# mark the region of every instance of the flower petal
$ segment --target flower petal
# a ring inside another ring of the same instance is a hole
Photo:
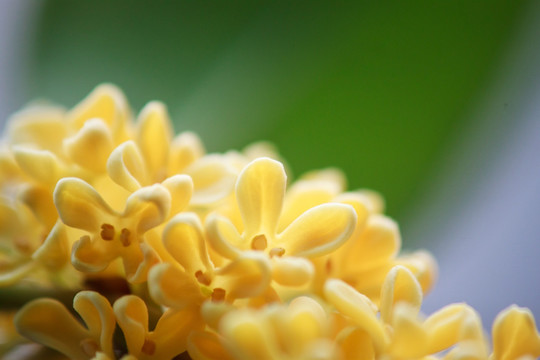
[[[398,302],[403,301],[409,304],[411,309],[415,309],[417,314],[419,312],[423,297],[420,285],[415,277],[407,268],[400,266],[395,266],[388,274],[382,286],[381,297],[381,302],[380,309],[382,320],[387,323],[391,323],[392,314],[394,305]]]
[[[356,225],[356,214],[354,210],[351,206],[343,204],[332,203],[319,205],[307,211],[298,218],[280,234],[279,239],[287,254],[296,256],[309,257],[314,257],[326,254],[342,245],[350,236],[354,230]]]
[[[241,254],[241,249],[246,249],[247,247],[244,240],[240,235],[232,223],[227,219],[215,213],[212,213],[207,217],[205,226],[207,231],[208,239],[207,239],[211,247],[222,256],[229,259],[233,259],[237,257]]]
[[[193,192],[193,181],[189,176],[185,175],[174,175],[162,181],[162,185],[169,190],[171,197],[171,214],[176,214],[186,208],[190,202]]]
[[[173,140],[169,152],[169,165],[167,173],[170,174],[178,174],[184,172],[184,169],[203,156],[205,151],[202,143],[197,134],[189,131],[178,134]]]
[[[61,162],[57,156],[48,150],[39,150],[17,145],[12,148],[13,154],[16,161],[20,168],[31,177],[40,182],[52,187],[66,172],[65,167]]]
[[[71,262],[76,269],[83,272],[98,272],[104,270],[110,263],[113,260],[119,256],[118,244],[111,241],[104,241],[100,238],[92,238],[89,236],[83,236],[72,245]]]
[[[102,119],[111,130],[115,143],[119,143],[125,140],[127,136],[126,131],[126,123],[129,116],[129,108],[126,100],[122,92],[116,87],[110,84],[103,84],[98,86],[80,103],[68,113],[68,121],[75,130],[80,130],[88,119],[98,118]]]
[[[177,267],[167,263],[163,263],[155,266],[150,270],[148,278],[148,285],[149,291],[153,299],[158,303],[168,307],[177,308],[175,309],[190,307],[194,305],[200,304],[206,299],[201,291],[201,287],[193,275],[188,274]]]
[[[146,243],[142,242],[140,243],[135,243],[128,247],[128,252],[124,252],[122,255],[126,277],[129,282],[133,284],[141,283],[147,281],[148,273],[152,267],[160,262],[159,256],[153,248]]]
[[[273,280],[282,285],[296,287],[305,285],[312,280],[315,272],[313,265],[309,260],[303,258],[291,256],[284,257],[272,257],[272,276]]]
[[[28,185],[18,194],[18,198],[25,204],[26,204],[38,220],[49,230],[58,220],[58,216],[50,190],[44,187],[37,185]]]
[[[6,129],[7,134],[6,139],[10,145],[25,145],[33,147],[36,149],[47,150],[57,155],[62,153],[62,141],[66,135],[67,131],[65,119],[65,110],[56,106],[44,105],[33,105],[14,114],[8,119]]]
[[[225,289],[227,299],[232,299],[256,296],[263,293],[270,284],[271,278],[271,266],[267,256],[259,252],[253,251],[244,251],[241,255],[224,267],[216,270],[216,276],[215,281],[212,286]]]
[[[77,178],[64,178],[59,181],[56,186],[53,197],[58,213],[64,224],[73,227],[91,232],[97,231],[100,227],[105,217],[114,215],[115,213],[91,185]]]
[[[153,332],[150,336],[157,345],[155,355],[150,359],[171,359],[183,352],[187,350],[187,341],[189,334],[195,331],[203,330],[205,326],[199,313],[199,309],[188,308],[180,310],[169,309],[161,316]]]
[[[131,218],[136,219],[136,231],[140,234],[142,234],[148,230],[163,223],[169,214],[171,205],[171,196],[168,190],[160,184],[155,184],[153,185],[142,188],[130,195],[126,202],[126,207],[123,214],[123,218]]]
[[[113,308],[119,325],[123,332],[127,347],[130,355],[139,356],[145,341],[146,335],[148,332],[148,311],[145,302],[135,295],[126,295],[115,301]]]
[[[210,360],[232,360],[232,358],[221,343],[220,337],[215,333],[207,331],[193,331],[188,338],[187,348],[190,355],[193,359]]]
[[[115,327],[115,318],[112,307],[105,297],[96,292],[90,291],[81,291],[74,297],[73,304],[73,308],[78,312],[85,323],[92,338],[99,339],[100,350],[104,352],[110,356],[114,356],[112,344],[113,335]]]
[[[154,101],[147,104],[141,111],[137,122],[138,126],[137,131],[137,138],[136,140],[149,171],[154,177],[156,181],[165,177],[171,140],[173,132],[172,127],[166,107],[163,103]]]
[[[111,152],[107,162],[107,171],[112,180],[129,191],[133,192],[137,190],[142,186],[149,183],[147,174],[147,170],[142,156],[136,144],[132,140],[128,140],[117,147]]]
[[[104,121],[98,118],[87,120],[81,129],[73,136],[64,140],[63,145],[64,153],[74,162],[80,166],[96,173],[102,173],[106,171],[107,160],[114,147],[112,136],[110,130],[104,122]]]
[[[257,235],[264,234],[268,238],[272,238],[276,232],[286,187],[286,174],[282,164],[280,162],[267,158],[260,158],[253,161],[245,167],[239,176],[236,187],[236,194],[239,207],[245,227],[245,232],[244,237],[248,238],[252,238]]]
[[[418,319],[418,312],[416,308],[405,302],[397,303],[393,310],[392,323],[393,334],[392,335],[392,342],[388,351],[396,357],[411,358],[421,358],[429,353],[428,347],[429,345],[429,335],[424,328],[420,319]]]
[[[33,253],[32,258],[40,262],[53,269],[59,269],[69,261],[70,253],[70,248],[65,227],[61,221],[58,221],[49,233],[43,244]]]
[[[26,304],[15,316],[14,322],[18,332],[25,337],[33,341],[54,349],[73,359],[89,359],[94,355],[86,353],[80,345],[84,340],[88,338],[88,332],[59,301],[51,299],[44,298],[38,299]]]
[[[206,243],[203,231],[202,225],[197,215],[193,213],[181,213],[172,218],[164,229],[163,236],[163,241],[166,248],[174,258],[188,273],[193,274],[199,271],[207,275],[212,276],[213,268],[206,247]]]
[[[536,358],[540,356],[540,336],[537,330],[534,317],[529,309],[517,307],[516,305],[512,305],[500,313],[494,321],[493,330],[493,359],[504,360],[517,359],[523,356],[529,356]]]
[[[192,202],[193,206],[202,206],[214,203],[224,198],[232,193],[236,179],[236,174],[232,168],[228,166],[221,155],[205,155],[185,169],[185,173],[192,177],[194,186],[194,192]]]
[[[336,279],[329,279],[324,286],[324,294],[329,303],[335,306],[338,311],[344,315],[350,317],[354,324],[367,332],[371,335],[376,348],[382,349],[388,341],[383,326],[379,322],[376,315],[377,309],[373,303],[366,297],[347,284],[340,280]]]

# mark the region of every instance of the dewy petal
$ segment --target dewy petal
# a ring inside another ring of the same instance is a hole
[[[166,107],[163,103],[154,101],[147,104],[141,111],[137,123],[137,143],[140,149],[150,173],[156,175],[158,179],[165,176],[171,139],[173,134],[172,127]]]
[[[260,158],[253,161],[245,167],[239,176],[236,187],[236,193],[238,205],[240,210],[245,227],[245,238],[251,238],[260,234],[264,234],[268,237],[273,237],[276,231],[285,192],[287,178],[283,166],[280,162],[267,158]]]
[[[75,130],[80,130],[88,119],[98,118],[102,119],[111,130],[115,143],[119,143],[125,140],[127,136],[126,131],[126,125],[129,115],[129,107],[123,93],[116,87],[110,84],[102,84],[97,87],[80,103],[68,113],[68,121]]]
[[[106,171],[107,160],[114,147],[112,136],[110,130],[104,122],[104,121],[98,118],[87,120],[81,129],[73,136],[64,140],[63,145],[64,153],[74,162],[80,166],[96,173],[102,173]]]
[[[288,256],[284,257],[276,257],[272,258],[272,278],[278,283],[285,286],[302,286],[310,282],[313,278],[315,270],[313,264],[308,260],[303,258],[292,256]]]
[[[271,265],[266,255],[256,251],[245,251],[237,258],[224,267],[216,270],[216,277],[212,287],[222,288],[226,290],[227,299],[232,299],[257,296],[261,294],[267,289],[270,284],[271,278]]]
[[[402,301],[411,305],[411,309],[416,310],[416,315],[419,312],[423,297],[420,285],[415,277],[407,268],[400,266],[395,266],[388,274],[382,286],[380,311],[382,320],[387,323],[391,322],[392,315],[394,304]]]
[[[229,220],[215,213],[212,213],[207,217],[205,226],[207,231],[208,241],[211,247],[222,256],[229,259],[233,259],[237,257],[242,253],[240,249],[244,249],[245,243],[235,227]]]
[[[228,196],[233,190],[236,179],[236,173],[224,160],[223,156],[219,155],[206,155],[193,163],[185,169],[185,173],[192,177],[194,185],[194,192],[192,202],[193,206],[202,206],[214,203]]]
[[[78,312],[85,323],[92,338],[99,339],[100,350],[113,357],[112,339],[115,327],[115,319],[112,307],[106,298],[96,292],[90,291],[81,291],[74,297],[73,304],[73,308]]]
[[[110,155],[107,162],[107,171],[112,180],[129,191],[133,192],[149,182],[146,167],[142,155],[134,141],[130,140],[123,143],[114,149]]]
[[[48,150],[39,150],[17,145],[12,148],[13,154],[16,161],[20,168],[37,181],[45,184],[48,186],[53,186],[62,177],[65,172],[64,166],[56,155]]]
[[[529,356],[535,358],[540,357],[540,336],[537,330],[534,317],[529,309],[517,307],[516,305],[512,305],[500,313],[494,321],[492,333],[493,335],[493,359],[502,360],[518,359],[524,356]]]
[[[63,223],[69,226],[84,230],[91,232],[97,231],[103,222],[104,217],[111,216],[116,214],[91,185],[77,178],[63,178],[57,184],[53,196],[55,204],[58,210],[58,213]]]
[[[148,311],[145,302],[135,295],[126,295],[115,301],[113,308],[119,325],[123,332],[127,347],[130,355],[139,356],[145,341],[146,335],[148,332]]]
[[[162,181],[162,185],[166,187],[169,191],[171,196],[171,214],[176,214],[186,208],[190,202],[193,192],[193,181],[189,176],[185,175],[174,175]]]
[[[126,202],[126,207],[123,214],[123,217],[136,219],[136,230],[140,235],[150,229],[163,223],[170,213],[171,201],[171,196],[168,190],[160,184],[155,184],[153,185],[142,188],[130,195]]]
[[[158,303],[168,307],[177,308],[185,308],[200,304],[206,299],[201,291],[201,287],[193,275],[188,274],[174,265],[166,263],[162,263],[155,266],[150,270],[148,278],[148,285],[149,291],[153,299]]]
[[[213,269],[206,247],[206,242],[203,229],[198,216],[193,213],[181,213],[172,218],[164,229],[163,236],[163,242],[165,247],[179,264],[190,274],[194,274],[198,271],[208,275],[212,275]]]
[[[349,205],[332,203],[317,206],[307,211],[298,218],[280,234],[279,238],[280,244],[285,250],[286,254],[305,257],[314,257],[326,254],[341,246],[350,236],[354,230],[356,225],[356,214],[353,208]]]
[[[337,279],[331,279],[326,281],[324,288],[324,294],[329,303],[335,306],[338,311],[344,315],[350,317],[354,324],[369,333],[373,340],[374,344],[378,349],[383,348],[388,341],[383,327],[376,316],[377,309],[373,303],[365,296],[361,294],[349,285],[342,281]]]

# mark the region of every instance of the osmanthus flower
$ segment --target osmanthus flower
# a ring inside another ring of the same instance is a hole
[[[115,301],[113,308],[118,324],[124,334],[127,350],[129,355],[138,360],[153,359],[171,359],[180,354],[186,351],[187,341],[188,336],[191,332],[204,329],[204,324],[199,313],[190,309],[184,309],[180,310],[172,309],[166,310],[160,317],[152,331],[149,330],[149,320],[147,307],[145,301],[138,297],[133,295],[127,295]]]
[[[74,296],[73,307],[81,317],[84,325],[75,318],[63,304],[56,300],[47,298],[37,299],[25,305],[17,314],[14,320],[15,325],[20,334],[33,341],[57,350],[72,359],[92,359],[98,351],[103,353],[112,359],[116,358],[113,347],[113,337],[115,326],[115,317],[113,309],[107,299],[96,292],[83,291]]]
[[[220,320],[218,329],[193,332],[189,338],[188,349],[190,356],[195,359],[215,360],[220,359],[270,360],[287,359],[352,359],[351,354],[344,353],[338,344],[332,338],[332,319],[317,301],[307,296],[302,296],[294,299],[288,304],[272,304],[256,309],[251,308],[233,309],[224,314]]]
[[[191,206],[207,206],[229,195],[232,190],[236,176],[234,169],[226,163],[222,155],[215,154],[205,155],[203,147],[195,134],[187,132],[179,135],[173,139],[172,132],[172,126],[166,108],[162,103],[154,101],[147,104],[141,111],[137,120],[134,138],[123,143],[113,150],[107,162],[107,169],[110,177],[121,186],[131,192],[135,191],[141,187],[165,181],[171,177],[180,174],[186,174],[192,178],[194,190],[191,202]]]
[[[114,260],[118,258],[122,259],[127,279],[131,282],[142,282],[146,280],[147,273],[150,267],[158,262],[159,258],[155,251],[143,240],[146,232],[164,222],[169,215],[171,204],[171,194],[165,185],[157,184],[139,189],[130,195],[126,200],[124,210],[119,212],[109,206],[99,193],[89,184],[77,178],[65,178],[58,182],[55,190],[54,197],[59,216],[65,225],[88,232],[73,244],[72,255],[72,262],[76,269],[86,272],[98,272],[104,270]],[[183,186],[176,186],[182,189],[184,193],[181,199],[189,199],[191,189],[189,178],[185,178]]]
[[[191,308],[198,312],[201,305],[208,300],[233,302],[237,299],[253,297],[263,294],[270,286],[271,276],[271,266],[267,257],[255,251],[247,251],[242,253],[234,259],[226,262],[223,266],[215,267],[211,260],[207,251],[205,233],[197,214],[185,212],[177,215],[169,221],[163,232],[163,240],[164,246],[172,258],[171,260],[155,266],[150,270],[148,285],[150,293],[156,302],[169,307],[179,309]]]
[[[218,213],[210,214],[205,221],[209,243],[218,254],[228,259],[235,259],[245,252],[254,250],[265,253],[272,261],[272,277],[277,283],[288,286],[301,286],[307,284],[313,277],[313,266],[307,259],[323,255],[333,251],[345,242],[353,231],[356,224],[356,215],[353,208],[348,205],[335,203],[322,204],[306,211],[283,229],[278,228],[286,190],[286,176],[283,166],[280,162],[267,158],[259,158],[247,165],[239,175],[236,185],[236,199],[242,222],[236,226],[228,219]]]

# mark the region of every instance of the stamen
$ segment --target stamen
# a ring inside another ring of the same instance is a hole
[[[85,354],[86,354],[90,357],[94,357],[96,353],[99,349],[99,346],[95,340],[90,338],[89,338],[82,340],[79,344]]]
[[[114,239],[115,231],[114,226],[110,224],[105,224],[107,223],[101,225],[101,227],[102,231],[101,231],[100,235],[103,240],[105,240],[109,241]]]
[[[265,250],[267,246],[267,240],[265,235],[263,234],[259,234],[254,237],[252,241],[251,246],[253,250]]]
[[[202,272],[203,271],[199,270],[195,273],[195,276],[198,282],[202,284],[207,286],[210,285],[211,281],[210,277]]]
[[[151,355],[150,356],[154,354],[156,349],[156,345],[155,342],[149,339],[145,339],[144,343],[140,351],[147,355]]]
[[[277,248],[272,248],[269,253],[270,257],[274,257],[275,256],[280,257],[284,255],[286,250],[280,247],[275,247]]]
[[[216,302],[220,302],[225,300],[226,291],[224,289],[220,288],[215,288],[212,293],[211,297],[212,301]]]
[[[125,228],[124,227],[121,231],[120,238],[121,243],[126,247],[130,245],[131,244],[130,237],[131,234],[129,230]]]
[[[329,258],[326,263],[326,270],[328,274],[332,272],[333,266],[332,262]]]

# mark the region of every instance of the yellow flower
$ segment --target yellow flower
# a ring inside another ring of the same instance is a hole
[[[203,228],[197,216],[192,213],[183,213],[174,217],[167,225],[163,233],[163,242],[174,261],[157,265],[152,268],[150,272],[148,285],[151,294],[158,303],[175,308],[198,307],[207,299],[218,301],[222,300],[231,302],[238,298],[251,297],[261,294],[269,287],[271,278],[270,264],[267,258],[256,252],[244,252],[233,260],[229,261],[223,266],[216,268],[210,259],[207,251]]]
[[[242,219],[243,229],[238,229],[226,218],[215,213],[208,216],[206,223],[209,243],[221,256],[233,260],[246,251],[251,250],[265,252],[272,260],[273,279],[280,284],[290,286],[300,286],[310,281],[313,274],[312,264],[305,259],[323,255],[335,250],[347,240],[356,225],[356,214],[350,206],[336,203],[319,205],[306,211],[283,229],[278,228],[285,194],[286,176],[282,163],[267,158],[258,158],[246,166],[238,178],[236,186],[236,199]]]
[[[142,188],[130,195],[122,212],[118,212],[111,208],[92,186],[78,178],[65,178],[60,181],[55,189],[54,198],[61,220],[68,226],[87,231],[91,235],[84,235],[74,243],[72,253],[72,261],[74,266],[81,271],[90,272],[103,271],[115,258],[122,258],[126,275],[130,282],[141,282],[146,280],[147,273],[150,267],[159,261],[157,254],[144,240],[144,233],[161,224],[169,215],[171,199],[169,191],[163,186],[158,184]]]
[[[77,294],[73,301],[73,306],[87,326],[82,325],[60,302],[52,299],[39,299],[26,304],[17,314],[14,321],[19,333],[35,342],[40,343],[57,350],[72,359],[92,359],[99,351],[114,359],[113,336],[115,325],[115,318],[112,307],[104,297],[94,292],[84,291]]]

